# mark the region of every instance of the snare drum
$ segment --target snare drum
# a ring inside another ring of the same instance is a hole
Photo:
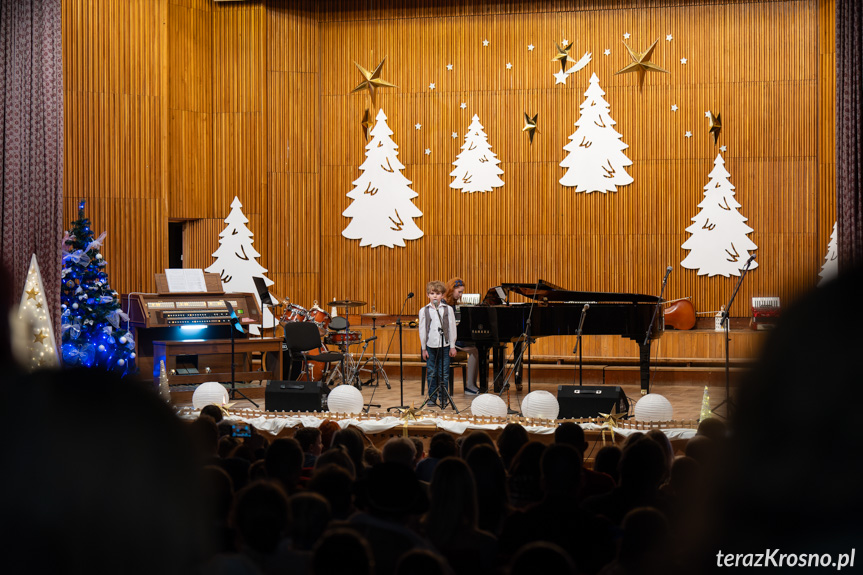
[[[289,322],[297,322],[306,321],[309,312],[304,308],[295,304],[287,304],[280,320],[282,323]]]
[[[304,321],[313,322],[317,325],[321,333],[322,334],[326,333],[331,321],[331,315],[315,305],[310,309],[308,311]]]
[[[342,332],[329,332],[324,341],[329,344],[340,345],[346,345],[359,342],[362,338],[361,332],[357,331],[346,331]]]

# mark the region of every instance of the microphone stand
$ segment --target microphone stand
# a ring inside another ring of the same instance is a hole
[[[388,412],[395,409],[402,410],[409,408],[404,403],[404,378],[403,355],[403,326],[402,317],[406,303],[410,299],[415,295],[411,291],[404,301],[398,317],[396,323],[398,325],[399,343],[399,356],[400,378],[400,405],[386,408]],[[388,356],[389,350],[389,345],[386,356]]]
[[[519,369],[522,364],[525,348],[524,343],[527,342],[527,349],[530,350],[531,340],[532,313],[536,302],[536,295],[538,291],[538,287],[541,280],[538,278],[531,301],[528,316],[525,323],[526,328],[525,331],[514,344],[513,357],[513,368],[507,375],[497,397],[502,397],[503,393],[509,390],[510,385],[509,380]],[[507,402],[507,415],[518,414],[519,412],[511,408],[509,400]],[[517,380],[517,391],[521,390],[520,385]],[[514,347],[519,346],[518,354]],[[528,370],[530,382],[530,364]],[[505,370],[505,361],[503,368]]]
[[[650,375],[649,370],[650,336],[653,331],[653,327],[661,305],[663,301],[664,291],[666,287],[667,279],[672,271],[672,267],[668,266],[662,282],[661,290],[652,314],[651,320],[647,328],[644,340],[640,347],[640,360],[642,364],[641,368],[644,373],[641,374],[641,395],[649,394],[649,381]],[[647,361],[648,369],[644,370],[644,362]]]
[[[754,253],[746,263],[739,278],[728,303],[722,313],[721,325],[724,325],[725,345],[725,386],[726,394],[725,399],[716,406],[711,412],[715,413],[715,409],[727,404],[726,411],[726,418],[731,416],[734,405],[730,395],[730,361],[729,356],[730,334],[730,320],[729,313],[730,307],[733,303],[740,287],[745,277],[749,270],[751,263],[755,258]]]
[[[245,333],[233,308],[230,302],[226,300],[225,303],[230,314],[230,319],[231,327],[230,331],[231,353],[231,388],[230,397],[233,401],[236,395],[240,396],[251,403],[257,408],[260,406],[240,391],[236,389],[235,378],[235,336],[234,331],[235,329],[243,333]]]
[[[583,388],[583,377],[582,334],[583,325],[587,312],[589,308],[589,304],[585,303],[582,309],[576,334],[577,338],[576,347],[578,351],[579,360],[579,388]]]

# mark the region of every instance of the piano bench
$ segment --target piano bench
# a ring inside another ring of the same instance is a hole
[[[454,371],[456,367],[461,367],[463,385],[466,385],[466,364],[461,363],[451,362],[449,368],[449,392],[451,396],[454,392]],[[421,395],[425,395],[426,382],[427,376],[427,368],[424,364],[421,369]]]

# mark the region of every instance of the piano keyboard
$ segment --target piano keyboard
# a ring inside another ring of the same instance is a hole
[[[780,297],[752,297],[752,306],[753,310],[772,310],[780,308]]]

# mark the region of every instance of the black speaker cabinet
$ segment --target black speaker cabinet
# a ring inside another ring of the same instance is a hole
[[[277,380],[270,380],[265,391],[265,410],[270,411],[290,411],[303,412],[322,411],[322,382],[316,382]]]
[[[627,413],[629,408],[628,401],[620,386],[589,386],[561,385],[558,387],[559,419],[566,419],[599,417],[599,413]]]

